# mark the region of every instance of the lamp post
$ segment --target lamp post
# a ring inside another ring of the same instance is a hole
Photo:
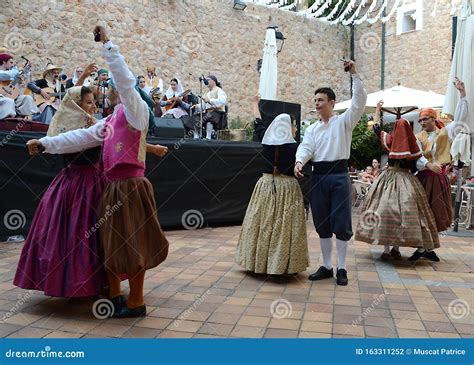
[[[233,8],[237,10],[244,10],[247,6],[245,2],[246,1],[238,0],[234,0],[234,3]]]
[[[279,54],[282,50],[285,38],[283,34],[283,33],[278,30],[278,26],[270,26],[266,28],[269,29],[273,29],[275,30],[275,34],[277,46],[277,50]]]

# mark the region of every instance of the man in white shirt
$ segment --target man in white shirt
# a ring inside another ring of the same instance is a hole
[[[15,117],[16,115],[29,117],[38,112],[38,110],[33,99],[30,95],[18,95],[15,99],[0,95],[0,119],[3,119],[7,117]],[[7,53],[0,53],[0,81],[3,84],[9,84],[20,77],[20,72],[15,65],[13,56]]]
[[[332,257],[332,236],[335,235],[338,256],[337,269],[337,285],[347,285],[346,256],[348,243],[353,234],[352,230],[351,213],[352,191],[348,170],[352,132],[364,112],[367,99],[367,95],[362,82],[357,72],[353,61],[344,61],[344,68],[351,73],[353,82],[353,93],[351,106],[341,115],[334,114],[335,98],[334,90],[327,88],[316,89],[315,96],[316,107],[321,119],[306,129],[303,141],[297,151],[294,172],[296,177],[302,177],[302,168],[307,162],[311,161],[313,168],[311,209],[316,230],[320,238],[320,242],[324,263],[315,273],[309,276],[309,280],[319,280],[333,277]]]

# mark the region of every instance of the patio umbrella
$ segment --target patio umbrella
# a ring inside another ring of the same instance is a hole
[[[455,109],[460,95],[453,85],[454,77],[457,77],[464,82],[466,89],[466,93],[469,99],[470,115],[469,124],[469,131],[474,132],[474,113],[471,111],[474,106],[474,59],[473,55],[474,45],[474,0],[464,0],[462,4],[461,9],[458,15],[458,20],[456,40],[455,46],[447,88],[446,96],[443,108],[443,112],[451,115],[455,117]],[[474,155],[474,143],[471,143],[471,155]],[[471,166],[471,175],[474,175],[474,163]]]
[[[261,99],[272,100],[277,100],[277,53],[277,47],[275,29],[273,28],[268,28],[266,32],[265,43],[263,51],[263,57],[259,88],[259,92],[261,96]]]
[[[467,95],[469,99],[469,107],[472,108],[474,104],[473,100],[474,86],[474,77],[471,72],[474,72],[474,58],[472,54],[474,46],[474,1],[470,0],[463,0],[458,16],[458,20],[455,47],[447,87],[446,96],[443,108],[444,113],[452,115],[456,119],[455,111],[457,103],[459,99],[459,94],[453,84],[455,76],[463,81],[465,85]],[[461,199],[462,171],[463,163],[460,164],[457,182],[457,189],[455,201],[454,224],[453,230],[457,233],[460,213]],[[471,136],[474,129],[473,113],[470,108],[470,116],[468,120]],[[474,155],[474,143],[471,143],[471,156]],[[474,164],[471,164],[471,175],[474,175]]]
[[[382,90],[368,95],[365,111],[366,113],[375,112],[377,101],[384,100],[384,106],[382,111],[396,115],[397,119],[402,115],[418,109],[427,107],[438,108],[442,107],[444,100],[444,96],[430,91],[423,91],[409,88],[398,85],[389,89]],[[342,111],[347,109],[351,104],[351,99],[335,105],[335,111]]]

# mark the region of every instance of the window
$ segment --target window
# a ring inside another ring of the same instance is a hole
[[[418,30],[422,30],[423,22],[423,0],[417,0],[409,4],[405,4],[401,6],[397,9],[397,35],[412,31]]]

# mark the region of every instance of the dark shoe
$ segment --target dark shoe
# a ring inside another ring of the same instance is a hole
[[[118,314],[113,316],[116,318],[123,318],[138,317],[142,317],[146,316],[146,306],[144,305],[134,308],[130,308],[126,305],[122,307],[121,311],[117,313]]]
[[[312,281],[315,281],[324,279],[329,278],[333,278],[334,275],[332,267],[331,269],[327,269],[326,267],[322,266],[316,272],[310,275],[309,275],[308,279]]]
[[[400,251],[396,250],[392,248],[390,252],[390,256],[395,260],[400,260],[402,259]]]
[[[114,308],[113,317],[116,317],[118,313],[120,313],[125,306],[126,308],[126,300],[125,296],[121,295],[118,296],[113,298],[109,298],[112,303]]]
[[[417,250],[408,258],[408,261],[417,261],[423,257],[424,257],[425,253],[425,251],[421,252]]]
[[[384,261],[389,261],[390,257],[390,254],[388,253],[383,253],[381,256],[381,260]]]
[[[425,251],[424,256],[426,258],[430,260],[430,261],[439,262],[440,260],[435,251]]]
[[[345,286],[348,284],[347,271],[344,269],[338,269],[337,272],[336,276],[337,280],[336,279],[337,285]]]

